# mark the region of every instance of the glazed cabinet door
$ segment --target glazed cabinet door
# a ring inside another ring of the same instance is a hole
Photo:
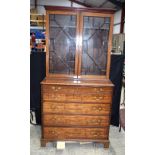
[[[111,14],[91,13],[85,13],[87,12],[81,14],[80,20],[81,24],[80,25],[80,34],[82,38],[81,39],[81,47],[79,59],[80,63],[79,71],[79,75],[87,77],[99,77],[103,76],[108,77],[109,73],[110,65],[110,57],[111,45],[112,25],[113,21],[113,17]]]
[[[47,52],[46,71],[48,75],[63,76],[69,76],[76,75],[77,62],[76,58],[77,52],[76,37],[78,32],[77,28],[78,22],[77,14],[73,12],[68,12],[54,11],[52,12],[47,12],[47,31],[46,29],[47,35]]]
[[[46,75],[54,77],[74,77],[78,78],[83,77],[90,78],[94,77],[95,78],[102,78],[104,77],[109,78],[111,45],[112,37],[113,18],[113,14],[96,13],[75,11],[47,11],[46,20],[47,21],[46,26],[46,42],[47,46],[46,63]]]

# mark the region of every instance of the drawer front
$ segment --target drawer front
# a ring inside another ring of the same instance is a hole
[[[98,102],[107,103],[111,103],[112,99],[112,98],[111,94],[86,94],[82,95],[82,100],[81,98],[82,102]]]
[[[103,115],[108,115],[110,114],[111,106],[110,104],[100,104],[94,103],[96,104],[82,103],[65,103],[49,102],[43,102],[43,113],[53,113],[64,114],[62,113],[67,114],[82,114]]]
[[[56,113],[60,114],[64,112],[64,103],[50,102],[43,102],[43,113]]]
[[[61,101],[74,102],[98,102],[111,103],[112,99],[112,95],[110,94],[64,94],[52,93],[54,94],[48,93],[43,93],[43,100]]]
[[[81,96],[76,94],[64,94],[52,93],[54,94],[50,93],[43,93],[43,100],[48,100],[57,101],[61,101],[76,102],[81,102]]]
[[[74,93],[72,94],[79,93],[102,93],[107,92],[111,93],[113,89],[112,87],[93,87],[77,86],[70,86],[54,85],[43,85],[43,92],[47,93],[51,92],[52,93]]]
[[[113,89],[112,87],[78,87],[78,93],[83,93],[81,94],[86,93],[112,93]]]
[[[85,128],[67,128],[51,127],[44,127],[43,130],[43,135],[45,139],[61,140],[66,139],[95,139],[93,140],[98,139],[107,139],[108,137],[108,128],[91,128],[93,129]]]
[[[44,126],[79,126],[96,127],[104,127],[109,125],[109,116],[87,116],[71,115],[44,115],[44,117],[43,122]]]
[[[108,138],[109,132],[108,133],[108,128],[94,129],[95,128],[91,129],[87,129],[85,133],[86,137],[89,139],[97,139],[104,138],[102,139],[107,138]]]
[[[52,93],[75,93],[76,89],[75,90],[76,87],[71,86],[67,86],[57,85],[59,86],[55,85],[43,85],[43,92],[47,93],[51,92]]]

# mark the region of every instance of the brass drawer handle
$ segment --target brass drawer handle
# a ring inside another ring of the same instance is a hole
[[[53,85],[52,90],[55,90],[55,87]]]
[[[100,133],[94,132],[92,132],[91,135],[96,136],[100,136]]]
[[[92,136],[99,136],[99,134],[95,134]]]
[[[102,107],[99,107],[98,110],[101,111],[102,109]]]
[[[95,88],[95,91],[98,92],[103,92],[105,90],[102,88]]]
[[[100,100],[105,98],[101,96],[96,97],[95,95],[94,99],[96,100]]]
[[[100,111],[104,109],[101,107],[97,107],[95,106],[91,108],[94,110]]]
[[[58,86],[58,90],[61,90],[63,88],[59,87]]]
[[[55,117],[51,118],[50,117],[49,121],[56,121],[58,119]]]
[[[52,89],[52,90],[57,91],[61,90],[62,88],[61,87],[57,87],[53,86]]]
[[[99,123],[101,123],[103,121],[100,119],[96,121]]]
[[[99,100],[99,98],[98,97],[94,97],[95,100]]]
[[[49,134],[55,134],[57,132],[53,131],[48,131]]]

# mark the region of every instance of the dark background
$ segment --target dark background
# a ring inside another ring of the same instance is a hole
[[[39,126],[41,123],[41,91],[40,82],[45,78],[46,72],[46,57],[45,52],[32,52],[30,56],[30,110],[34,111],[36,116],[36,122]],[[112,109],[111,118],[111,124],[117,126],[119,126],[119,114],[120,100],[121,92],[123,71],[124,61],[124,55],[112,55],[111,57],[111,61],[110,78],[113,84],[115,85],[113,95]]]

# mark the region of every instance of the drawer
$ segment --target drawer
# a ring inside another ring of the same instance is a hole
[[[42,91],[43,89],[43,92],[47,93],[51,92],[52,93],[67,93],[65,92],[70,93],[75,93],[75,89],[76,91],[75,87],[71,86],[67,86],[57,85],[44,85]]]
[[[74,94],[79,93],[102,93],[106,92],[107,93],[111,93],[113,89],[112,87],[90,87],[80,86],[82,87],[78,86],[67,86],[57,85],[59,86],[55,85],[44,85],[42,90],[43,90],[44,93],[50,93],[48,92],[55,93],[70,93]]]
[[[107,139],[108,137],[108,128],[90,128],[92,129],[86,128],[67,128],[51,127],[43,127],[43,138],[47,139],[58,140],[62,140],[69,139],[67,140],[78,139],[95,139],[93,140],[98,139]]]
[[[43,113],[63,113],[64,111],[64,103],[50,102],[43,102]]]
[[[81,95],[77,94],[66,94],[66,101],[71,102],[81,102]]]
[[[78,87],[77,91],[78,89],[78,93],[112,93],[113,89],[112,87]]]
[[[64,94],[52,93],[54,94],[50,93],[44,93],[43,96],[43,100],[61,101],[74,102],[96,102],[111,103],[112,99],[112,95],[110,94]]]
[[[92,103],[94,104],[88,103],[67,103],[51,102],[44,102],[43,105],[43,113],[54,113],[63,114],[61,113],[68,114],[84,114],[101,115],[109,115],[110,113],[111,108],[111,104],[102,104]]]
[[[47,100],[58,101],[62,101],[75,102],[73,101],[77,102],[81,102],[81,96],[77,94],[66,94],[52,93],[54,94],[50,93],[43,93],[43,100]]]
[[[50,93],[43,93],[43,100],[50,100],[61,101],[65,101],[66,99],[66,95],[65,94],[61,94],[53,93],[54,94]]]
[[[47,115],[47,114],[43,116],[43,122],[44,126],[78,126],[95,127],[104,127],[109,125],[109,118],[111,117],[107,116],[89,116],[73,115]]]
[[[107,103],[111,103],[112,99],[112,95],[110,94],[84,94],[80,97],[82,97],[81,101],[82,99],[82,102],[100,102]]]
[[[107,128],[95,129],[90,129],[88,128],[85,133],[86,137],[89,139],[99,139],[104,138],[102,139],[107,138],[108,138],[109,133],[108,128],[107,126]]]

